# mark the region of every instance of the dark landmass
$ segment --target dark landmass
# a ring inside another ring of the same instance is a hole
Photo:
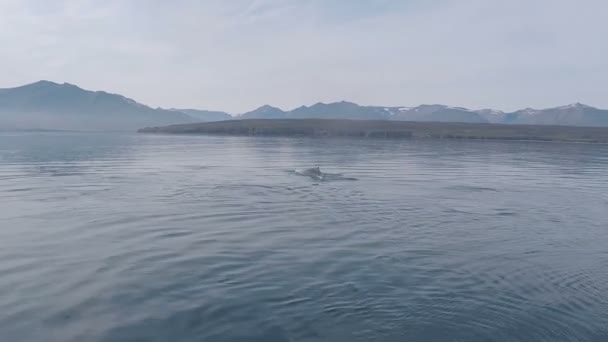
[[[387,138],[409,138],[420,139],[424,138],[445,139],[482,139],[548,141],[560,141],[608,143],[608,127],[584,127],[533,125],[513,125],[478,123],[415,122],[374,120],[370,121],[362,120],[289,119],[251,119],[166,126],[140,129],[138,133],[195,134],[236,135],[249,136],[289,136],[334,137]]]

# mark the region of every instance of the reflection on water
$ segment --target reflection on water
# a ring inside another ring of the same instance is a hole
[[[2,133],[0,137],[0,341],[537,341],[608,341],[608,237],[607,233],[608,145],[509,142],[337,140],[58,133]],[[318,166],[325,172],[357,178],[354,182],[317,182],[284,171]]]

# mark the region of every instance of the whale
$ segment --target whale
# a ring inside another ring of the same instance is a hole
[[[296,171],[296,173],[302,176],[307,176],[313,178],[313,179],[322,180],[324,176],[324,172],[323,174],[318,166],[314,168],[310,168],[299,171]]]
[[[356,180],[356,178],[352,178],[344,177],[340,174],[325,173],[321,171],[320,167],[313,167],[315,168],[310,168],[302,170],[294,170],[293,172],[297,175],[309,177],[314,180],[318,181],[339,180]]]

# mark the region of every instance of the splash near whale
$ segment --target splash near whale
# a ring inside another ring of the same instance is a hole
[[[346,177],[340,173],[326,173],[321,171],[320,167],[315,167],[301,170],[293,170],[292,172],[297,175],[302,176],[309,177],[314,180],[319,181],[326,181],[353,180],[358,180],[355,178],[350,177]]]

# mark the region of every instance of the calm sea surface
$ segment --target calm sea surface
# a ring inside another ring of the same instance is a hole
[[[608,145],[509,142],[350,140],[61,133],[0,133],[0,341],[508,341],[608,341]],[[318,166],[324,171],[358,179],[318,182],[288,171]]]

